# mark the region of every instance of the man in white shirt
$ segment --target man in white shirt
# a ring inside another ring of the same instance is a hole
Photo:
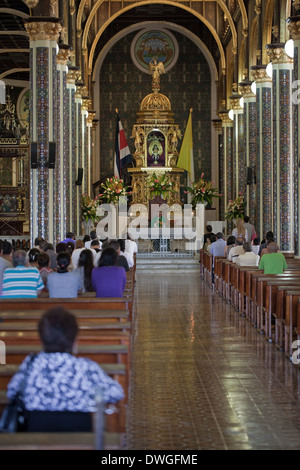
[[[125,240],[125,249],[123,254],[127,257],[127,260],[130,268],[134,266],[134,253],[137,253],[138,249],[137,244],[136,242],[130,239],[129,234],[127,240]],[[127,255],[128,253],[128,257]]]
[[[243,247],[243,249],[245,253],[240,255],[236,258],[236,264],[240,266],[258,266],[260,261],[260,256],[252,252],[252,248],[250,243],[248,242],[244,242]]]
[[[244,254],[243,244],[243,240],[241,237],[237,237],[236,240],[235,246],[230,249],[228,257],[228,260],[234,263],[236,263],[238,256]]]

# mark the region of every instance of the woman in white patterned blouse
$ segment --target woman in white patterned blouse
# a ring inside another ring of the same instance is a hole
[[[92,424],[91,413],[96,410],[95,392],[101,388],[101,394],[105,403],[116,403],[124,397],[124,392],[120,384],[107,375],[95,361],[81,357],[77,357],[73,355],[74,346],[78,331],[78,327],[75,316],[58,306],[46,312],[39,323],[39,334],[44,347],[44,351],[36,355],[33,361],[30,356],[25,358],[19,370],[13,377],[8,385],[7,397],[11,400],[21,389],[25,406],[28,424],[26,430],[34,432],[53,431],[57,432],[62,431],[66,432],[71,431],[82,432],[91,430]]]

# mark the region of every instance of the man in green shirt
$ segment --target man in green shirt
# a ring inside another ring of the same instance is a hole
[[[261,258],[259,265],[259,269],[263,269],[265,274],[283,274],[284,269],[287,269],[287,265],[286,260],[283,254],[279,252],[279,247],[275,242],[271,242],[268,246],[268,254],[264,254]]]

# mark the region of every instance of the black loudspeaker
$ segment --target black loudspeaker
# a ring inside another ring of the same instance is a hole
[[[82,185],[83,173],[83,168],[78,168],[78,173],[76,183],[76,185],[80,186]]]
[[[49,142],[48,155],[48,168],[53,169],[55,168],[56,152],[56,143],[54,142]]]
[[[38,161],[37,146],[37,142],[31,142],[31,169],[37,169],[38,167]]]
[[[256,184],[256,178],[255,169],[252,167],[247,167],[247,185]]]

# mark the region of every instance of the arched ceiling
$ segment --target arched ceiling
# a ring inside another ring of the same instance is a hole
[[[216,42],[208,28],[196,17],[186,10],[180,9],[174,6],[159,4],[152,5],[144,5],[127,11],[110,23],[101,36],[97,44],[94,56],[94,62],[106,43],[119,32],[133,24],[142,23],[146,21],[157,22],[167,18],[168,23],[174,23],[187,29],[200,38],[214,57],[216,65],[218,66],[218,61],[220,57],[220,53]]]

